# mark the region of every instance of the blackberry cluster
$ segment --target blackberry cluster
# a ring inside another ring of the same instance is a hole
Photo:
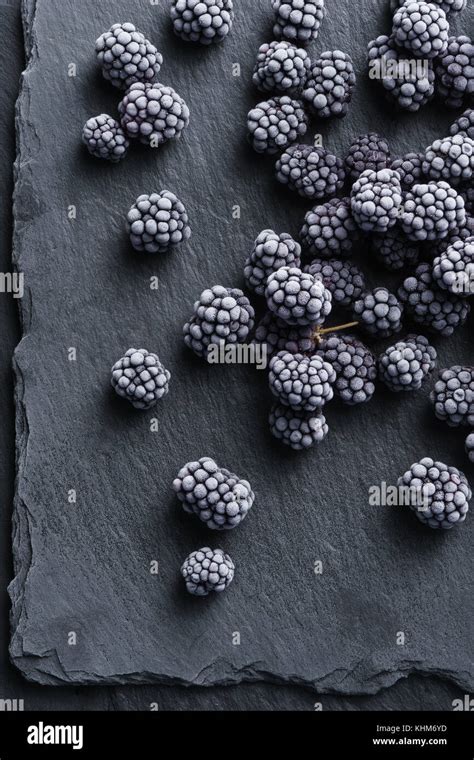
[[[471,181],[474,174],[474,141],[462,134],[456,135],[437,140],[426,149],[422,168],[423,174],[433,180],[444,180],[452,186],[456,186],[462,183]]]
[[[278,399],[280,403],[297,411],[314,412],[322,409],[327,402],[331,401],[334,395],[333,386],[336,381],[336,374],[333,366],[317,355],[309,357],[282,351],[275,355],[270,362],[269,383],[271,391]]]
[[[418,2],[411,0],[407,0],[404,4],[396,10],[393,19],[393,33],[395,44],[400,47],[408,50],[417,57],[431,59],[442,55],[446,50],[448,45],[449,27],[445,12],[438,6],[432,3]]]
[[[155,406],[157,402],[167,394],[169,390],[170,373],[163,365],[156,354],[149,352],[145,349],[130,348],[126,353],[112,368],[111,384],[117,394],[131,403],[135,409],[147,410]]]
[[[137,138],[144,144],[157,147],[169,140],[179,138],[183,129],[189,125],[189,110],[184,100],[170,87],[158,83],[152,84],[139,82],[132,85],[127,91],[119,106],[122,127],[130,138]]]
[[[474,433],[470,433],[466,438],[465,445],[465,449],[468,456],[470,462],[474,464]]]
[[[372,132],[365,135],[359,136],[350,147],[345,159],[345,164],[347,173],[355,182],[363,172],[369,170],[378,172],[390,166],[391,162],[391,155],[389,146],[387,140],[375,133]]]
[[[160,71],[163,62],[163,58],[154,45],[146,39],[144,35],[131,23],[114,24],[109,31],[101,35],[96,42],[96,52],[104,78],[117,88],[126,90],[135,82],[150,82],[154,80]]]
[[[276,163],[276,176],[279,182],[286,185],[302,197],[317,200],[334,197],[342,188],[345,180],[345,172],[342,160],[323,148],[295,144],[286,149]]]
[[[296,267],[283,267],[268,277],[265,293],[268,307],[271,311],[290,325],[322,325],[332,309],[332,295],[320,280]]]
[[[336,255],[349,256],[352,252],[354,243],[359,239],[360,231],[353,218],[349,198],[336,198],[322,205],[316,206],[306,214],[304,223],[300,234],[300,238],[304,247],[309,253],[329,257]]]
[[[351,205],[353,217],[361,230],[381,233],[385,232],[396,224],[402,202],[402,193],[399,175],[390,169],[384,169],[377,172],[370,170],[363,172],[353,186],[351,193]]]
[[[448,15],[453,15],[462,11],[466,8],[467,0],[431,0],[431,3],[440,6],[443,11]],[[405,0],[391,0],[390,3],[391,10],[394,11],[402,5],[404,4]]]
[[[474,294],[474,235],[464,240],[459,240],[448,247],[447,251],[442,254],[433,261],[433,277],[439,287],[446,290],[455,295],[463,295],[468,296]]]
[[[129,146],[129,142],[119,123],[107,114],[103,114],[89,119],[84,126],[82,138],[91,155],[103,159],[116,163],[122,160],[126,156]]]
[[[437,93],[447,107],[454,108],[461,108],[471,104],[474,93],[474,45],[470,37],[466,36],[450,37],[446,51],[436,62],[435,71],[437,83]]]
[[[154,253],[162,253],[168,251],[170,247],[177,245],[191,237],[188,214],[184,205],[175,194],[165,190],[159,193],[145,194],[140,196],[127,214],[127,229],[134,249],[141,252]]]
[[[388,348],[379,358],[379,376],[389,389],[394,392],[419,390],[436,366],[437,353],[424,336],[414,335],[409,335],[404,341],[400,341]]]
[[[388,337],[400,331],[402,326],[403,307],[395,295],[391,293],[384,287],[379,287],[372,291],[364,294],[354,305],[354,317],[360,322],[362,327],[370,334],[381,338]]]
[[[231,30],[234,18],[233,5],[233,0],[173,0],[171,5],[170,12],[174,33],[184,41],[198,43],[205,45],[222,42]]]
[[[445,422],[452,427],[474,425],[474,367],[453,366],[441,372],[430,397],[437,418]]]
[[[398,487],[408,487],[412,496],[410,506],[422,524],[434,529],[449,529],[464,522],[469,509],[469,502],[472,497],[472,491],[464,474],[456,468],[434,460],[430,458],[424,458],[419,463],[415,463],[398,481]]]
[[[399,49],[394,45],[393,38],[382,35],[369,43],[368,48],[369,76],[376,79],[383,87],[388,100],[394,103],[398,108],[411,112],[416,112],[433,98],[435,91],[435,74],[431,60],[426,60],[426,65],[421,69],[405,63],[405,59]]]
[[[466,300],[442,290],[437,285],[433,277],[431,264],[422,263],[417,268],[413,276],[406,278],[398,292],[398,296],[412,320],[416,323],[447,337],[453,334],[456,328],[464,324],[470,312],[470,307]]]
[[[209,346],[217,344],[231,345],[244,343],[254,326],[255,311],[247,298],[240,289],[232,289],[221,286],[215,286],[203,291],[199,300],[195,302],[193,315],[183,328],[184,340],[186,346],[191,349],[200,357],[206,357]]]
[[[277,352],[282,351],[293,353],[306,354],[312,354],[316,346],[316,338],[314,327],[310,325],[302,326],[291,326],[281,319],[277,317],[271,312],[266,312],[256,329],[255,333],[254,342],[259,344],[266,345],[267,349],[268,355],[272,355]]]
[[[187,591],[194,596],[206,596],[211,592],[222,592],[226,590],[233,580],[235,572],[235,566],[229,555],[225,554],[221,549],[213,549],[206,547],[191,553],[184,562],[181,568],[181,574],[185,581]]]
[[[356,76],[352,60],[348,54],[338,50],[323,52],[320,57],[313,65],[305,87],[303,91],[303,98],[308,104],[313,113],[319,118],[342,117],[346,115],[356,81]]]
[[[206,457],[199,460],[186,464],[179,472],[173,483],[173,488],[185,511],[196,516],[212,530],[229,530],[238,526],[246,516],[254,503],[254,494],[248,481],[240,478],[226,469],[219,467],[213,459]]]
[[[308,449],[314,445],[322,442],[328,434],[329,429],[324,416],[321,412],[307,412],[296,411],[277,402],[272,407],[269,417],[270,428],[273,436],[294,450],[303,450]]]
[[[260,103],[249,112],[247,119],[249,141],[256,152],[271,155],[283,150],[293,143],[299,138],[305,135],[308,127],[308,120],[301,101],[292,99],[287,96],[281,96]]]
[[[260,90],[264,92],[278,92],[290,95],[296,95],[300,93],[305,84],[311,68],[311,61],[307,51],[283,40],[264,44],[260,47],[253,76],[253,83]]]
[[[473,141],[474,139],[474,108],[469,108],[459,117],[454,122],[450,128],[450,135],[464,134]]]
[[[375,382],[377,375],[376,361],[374,355],[363,343],[353,336],[349,335],[330,337],[322,342],[318,354],[326,361],[332,365],[336,373],[335,391],[344,403],[348,405],[354,405],[365,403],[371,399],[375,392]]]
[[[331,292],[334,303],[344,307],[350,307],[362,294],[365,290],[365,277],[358,267],[336,259],[325,260],[315,259],[303,270],[316,278],[321,279],[326,288]]]
[[[411,152],[398,159],[394,160],[391,166],[391,169],[399,174],[402,188],[406,190],[411,189],[414,184],[418,184],[423,178],[423,174],[422,167],[425,157],[423,153],[417,153]]]
[[[244,266],[244,276],[248,288],[252,290],[258,295],[264,296],[266,284],[269,275],[284,266],[300,267],[301,246],[288,233],[277,234],[272,230],[263,230],[255,241],[253,249]]]
[[[420,252],[419,248],[414,242],[410,241],[398,226],[394,226],[385,233],[372,236],[370,243],[373,251],[381,263],[390,271],[398,271],[408,266],[412,266],[418,263]]]
[[[401,221],[404,232],[412,240],[421,241],[442,239],[459,229],[465,226],[466,217],[464,200],[457,191],[444,181],[415,185],[406,194],[401,213]]]
[[[274,36],[279,39],[284,38],[290,41],[306,44],[317,38],[321,24],[325,14],[324,0],[271,0],[273,9],[275,14],[275,21],[273,29]]]

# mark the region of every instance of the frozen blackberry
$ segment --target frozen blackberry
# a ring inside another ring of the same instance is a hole
[[[183,328],[184,340],[186,346],[194,351],[197,355],[206,358],[209,345],[233,345],[245,342],[253,328],[254,324],[255,312],[248,298],[238,289],[216,286],[203,291],[199,300],[195,302],[193,315]]]
[[[362,298],[355,302],[354,307],[354,311],[355,319],[359,321],[362,327],[370,334],[380,338],[388,337],[400,331],[402,326],[403,307],[395,295],[391,293],[384,287],[379,287],[372,291],[364,294]]]
[[[470,462],[474,464],[474,433],[470,433],[467,437],[465,443],[465,449],[468,456]]]
[[[136,409],[147,410],[153,407],[162,398],[167,395],[169,389],[170,373],[163,365],[156,354],[151,353],[144,349],[131,348],[126,353],[112,368],[111,385],[119,396],[128,400]]]
[[[257,153],[274,154],[285,149],[299,138],[305,135],[308,127],[308,120],[301,101],[292,99],[287,96],[281,96],[260,103],[248,113],[247,121],[249,142]]]
[[[310,325],[300,326],[291,326],[276,316],[272,312],[267,311],[257,327],[255,332],[254,343],[265,345],[268,355],[272,355],[279,351],[284,351],[292,353],[310,354],[314,352],[316,344],[316,337],[314,327]]]
[[[278,160],[276,164],[276,176],[279,182],[286,185],[301,196],[305,198],[316,200],[333,197],[342,189],[345,179],[345,172],[342,160],[321,147],[313,147],[309,145],[294,144],[288,147]]]
[[[415,56],[428,59],[435,58],[443,54],[448,47],[449,25],[445,13],[440,6],[430,3],[407,0],[400,8],[395,11],[393,18],[393,35],[395,44],[399,47],[407,49]]]
[[[144,35],[131,23],[114,24],[109,31],[101,35],[96,42],[96,52],[104,78],[117,88],[127,90],[134,82],[150,82],[154,80],[160,71],[163,62],[163,58],[154,45],[146,39]]]
[[[346,115],[356,81],[356,76],[352,60],[348,54],[338,50],[323,52],[320,57],[313,65],[303,92],[303,98],[308,104],[312,112],[319,118],[342,117]]]
[[[420,253],[420,249],[414,242],[409,240],[404,233],[398,226],[394,226],[383,234],[377,234],[372,236],[370,242],[373,252],[381,263],[390,271],[397,271],[413,265],[417,264]]]
[[[322,409],[327,402],[331,401],[334,395],[333,386],[336,381],[336,374],[332,365],[325,361],[318,355],[308,356],[281,351],[272,358],[270,362],[269,383],[271,391],[283,405],[291,407],[295,411],[313,412]]]
[[[349,198],[336,198],[322,205],[317,206],[307,213],[300,235],[303,246],[309,253],[325,257],[338,256],[347,256],[351,255],[354,243],[359,239],[360,231],[353,218]]]
[[[386,140],[375,133],[367,133],[369,134],[359,136],[350,147],[345,159],[346,171],[353,181],[356,181],[363,172],[368,170],[379,171],[390,166],[391,160],[391,155],[389,146]]]
[[[280,441],[294,450],[305,450],[323,441],[327,435],[329,430],[325,417],[321,412],[307,412],[295,411],[289,407],[276,402],[270,411],[269,422],[272,434]]]
[[[453,15],[460,12],[464,10],[466,6],[467,0],[431,0],[432,4],[439,5],[443,11],[448,15]],[[404,4],[405,0],[391,0],[390,5],[392,11],[394,11]]]
[[[474,235],[474,217],[466,216],[466,225],[460,229],[457,229],[445,238],[441,240],[430,242],[425,245],[426,251],[426,257],[432,260],[443,255],[448,249],[452,245],[457,242],[466,240]]]
[[[406,61],[406,55],[395,46],[393,38],[382,35],[370,42],[368,46],[369,77],[378,81],[384,89],[387,99],[403,110],[410,112],[416,112],[433,98],[435,90],[435,75],[432,60],[416,61]]]
[[[334,259],[327,260],[315,259],[304,270],[315,277],[321,279],[325,286],[331,293],[333,298],[333,302],[343,307],[349,307],[360,297],[365,289],[365,277],[359,268],[346,262]]]
[[[464,199],[459,195],[457,191],[444,181],[413,185],[411,191],[407,192],[401,210],[401,222],[404,232],[411,240],[420,241],[443,239],[453,232],[465,226],[466,218]]]
[[[391,169],[399,174],[402,188],[406,190],[411,189],[414,184],[418,184],[424,178],[423,175],[422,167],[425,157],[423,153],[415,153],[411,152],[400,158],[393,161]]]
[[[82,136],[83,142],[87,147],[90,154],[98,158],[105,159],[114,163],[121,161],[126,156],[129,146],[129,142],[118,121],[106,114],[102,114],[88,120],[84,126]]]
[[[212,530],[229,530],[238,526],[246,516],[254,502],[254,494],[248,481],[240,478],[226,469],[218,466],[214,460],[208,457],[204,457],[199,460],[186,464],[179,472],[173,483],[173,488],[187,513],[194,514]]]
[[[269,275],[284,266],[293,266],[299,268],[301,263],[301,246],[288,233],[277,234],[272,230],[263,230],[255,241],[252,252],[246,261],[244,269],[244,276],[248,288],[252,290],[258,295],[264,296],[266,284]]]
[[[198,43],[205,45],[222,42],[231,30],[234,18],[233,5],[232,0],[172,0],[170,12],[174,33],[184,41]]]
[[[184,562],[181,568],[181,573],[185,581],[187,591],[194,596],[206,596],[211,592],[224,592],[233,581],[235,570],[235,566],[231,558],[220,549],[213,549],[205,547],[191,553]]]
[[[434,180],[444,180],[454,187],[462,183],[471,181],[474,174],[474,141],[462,134],[458,134],[438,140],[426,149],[422,169],[424,175]]]
[[[279,39],[284,38],[290,41],[305,44],[317,38],[321,24],[325,14],[324,0],[271,0],[273,9],[275,13],[275,21],[273,29],[274,36]]]
[[[321,342],[318,353],[323,359],[332,365],[336,373],[337,379],[334,387],[336,393],[344,403],[351,406],[367,402],[371,399],[375,392],[375,382],[377,375],[376,361],[372,352],[360,341],[352,335],[342,335],[340,336],[331,336]]]
[[[134,249],[141,252],[154,253],[162,253],[168,251],[170,247],[177,245],[191,237],[188,215],[184,205],[174,194],[166,190],[159,193],[147,194],[139,196],[127,215],[127,230]]]
[[[435,348],[431,346],[425,336],[415,335],[409,335],[406,339],[391,346],[379,357],[379,377],[389,389],[395,392],[419,390],[424,382],[435,368],[437,356]]]
[[[439,287],[446,290],[455,295],[466,296],[471,296],[474,292],[474,237],[472,236],[464,240],[459,240],[448,247],[447,251],[433,261],[433,277]]]
[[[282,40],[264,44],[260,47],[253,76],[253,83],[260,90],[264,92],[277,92],[290,95],[298,95],[305,84],[311,67],[311,63],[308,53],[302,48],[298,48],[289,42]]]
[[[450,131],[450,135],[464,134],[472,140],[474,140],[474,109],[467,109],[451,126]]]
[[[410,507],[423,524],[434,529],[449,529],[464,522],[469,509],[469,503],[472,497],[472,491],[464,474],[456,468],[434,460],[430,458],[424,458],[419,463],[415,463],[398,481],[398,488],[410,489]]]
[[[437,418],[445,422],[452,427],[474,425],[474,367],[456,366],[441,371],[430,397]]]
[[[385,232],[396,224],[402,202],[402,193],[399,175],[391,169],[384,169],[377,172],[370,170],[363,172],[353,186],[351,193],[351,209],[355,221],[362,230],[381,233]]]
[[[143,143],[157,148],[168,140],[179,138],[183,129],[189,125],[189,109],[185,102],[171,87],[158,83],[135,83],[127,91],[119,106],[122,127],[130,138],[137,138]]]
[[[403,304],[407,313],[414,322],[445,336],[451,336],[457,327],[464,325],[470,311],[470,307],[466,300],[442,290],[437,286],[432,273],[432,265],[423,262],[417,268],[413,276],[406,278],[398,292],[398,297]]]
[[[271,311],[290,325],[322,325],[332,309],[332,296],[330,292],[324,285],[321,280],[295,267],[283,267],[270,275],[267,281],[265,292],[268,307]]]
[[[453,108],[461,108],[471,104],[474,93],[474,45],[470,37],[466,36],[450,37],[446,51],[436,62],[435,68],[437,93],[446,106]]]

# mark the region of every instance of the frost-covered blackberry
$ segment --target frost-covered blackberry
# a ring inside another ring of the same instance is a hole
[[[449,529],[464,522],[468,513],[472,492],[466,477],[463,473],[456,468],[430,458],[425,458],[414,464],[398,481],[398,487],[408,489],[411,496],[410,501],[410,507],[423,524],[434,529]]]
[[[401,210],[401,224],[406,235],[412,240],[421,241],[442,239],[459,229],[465,226],[466,216],[464,199],[457,191],[444,181],[413,185],[412,190],[407,192]]]
[[[261,102],[249,112],[247,119],[248,135],[250,143],[257,153],[274,154],[284,150],[298,139],[306,134],[308,124],[308,120],[301,101],[292,99],[286,95]]]
[[[385,232],[396,224],[402,202],[402,193],[399,175],[390,169],[384,169],[377,172],[369,170],[362,173],[357,181],[353,185],[351,193],[351,209],[355,221],[362,230],[381,233]]]
[[[254,343],[265,345],[269,356],[279,351],[284,351],[292,353],[310,354],[314,352],[316,345],[316,337],[313,325],[297,326],[291,326],[281,319],[275,316],[272,312],[267,311],[255,330]]]
[[[437,418],[445,422],[451,427],[464,426],[474,426],[474,367],[456,365],[441,372],[430,397]]]
[[[244,266],[244,275],[247,287],[260,296],[264,295],[268,276],[284,266],[293,266],[299,268],[301,263],[301,246],[287,233],[278,234],[271,230],[263,230],[255,241],[253,249]]]
[[[199,356],[206,358],[209,345],[233,345],[245,342],[254,326],[255,312],[249,300],[241,290],[217,285],[202,292],[199,300],[195,302],[193,315],[183,328],[184,340],[186,346],[191,349]]]
[[[414,113],[431,100],[435,92],[435,73],[431,60],[415,62],[406,60],[406,52],[401,51],[394,43],[393,38],[382,35],[371,41],[368,46],[369,77],[379,82],[384,89],[387,99],[403,110]]]
[[[346,115],[356,81],[356,76],[352,60],[348,54],[338,50],[323,52],[313,65],[303,92],[303,98],[308,104],[312,112],[319,118],[342,117]]]
[[[234,17],[233,0],[172,0],[170,12],[174,33],[184,41],[198,43],[205,45],[222,42],[232,29]]]
[[[327,402],[331,401],[334,395],[333,386],[336,381],[336,374],[333,366],[317,355],[309,357],[282,351],[275,355],[270,361],[269,384],[273,395],[277,397],[282,404],[290,407],[296,411],[312,412],[322,409]]]
[[[436,62],[435,68],[437,93],[446,106],[453,108],[461,108],[471,104],[474,93],[474,45],[470,37],[466,36],[450,37],[446,51]]]
[[[117,88],[125,90],[136,82],[151,82],[157,77],[164,59],[154,45],[131,23],[114,24],[109,31],[104,33],[97,39],[95,47],[104,78]]]
[[[148,253],[165,252],[171,247],[177,245],[191,237],[188,214],[184,205],[172,192],[166,190],[159,193],[146,194],[139,196],[127,215],[127,229],[132,244],[135,250]]]
[[[444,180],[452,186],[456,186],[462,183],[471,181],[474,174],[474,141],[463,134],[459,134],[438,140],[426,149],[422,169],[424,175],[434,180]]]
[[[159,83],[152,84],[139,82],[132,85],[127,91],[119,106],[122,127],[130,138],[137,138],[143,143],[152,147],[158,147],[169,140],[179,138],[182,132],[189,124],[189,107],[173,88]]]
[[[314,147],[307,145],[295,144],[286,149],[276,163],[276,176],[279,182],[286,185],[302,197],[314,200],[333,197],[342,189],[345,179],[345,173],[343,161],[322,147]]]
[[[253,83],[260,90],[264,92],[277,92],[290,95],[299,94],[305,84],[311,68],[311,61],[307,51],[284,40],[262,44],[259,50],[253,76]]]
[[[470,311],[470,307],[466,299],[451,294],[439,288],[433,278],[432,265],[423,262],[417,268],[413,275],[405,279],[398,292],[398,297],[403,304],[407,313],[413,321],[448,338],[457,328],[465,323]]]
[[[419,390],[436,366],[437,353],[435,349],[424,336],[416,335],[409,335],[406,339],[391,346],[379,357],[379,377],[389,389],[395,392]]]
[[[450,128],[450,135],[464,134],[472,140],[474,140],[474,109],[472,108],[466,110],[463,114],[456,119]]]
[[[173,483],[173,488],[185,511],[196,516],[212,530],[229,530],[238,526],[246,516],[253,505],[255,496],[248,481],[239,477],[225,468],[219,467],[214,460],[205,456],[198,461],[190,462],[181,469]]]
[[[466,438],[465,445],[465,449],[468,456],[470,462],[474,464],[474,433],[470,433]]]
[[[470,296],[474,294],[474,237],[472,236],[464,240],[459,240],[448,247],[447,251],[440,256],[434,259],[433,266],[433,277],[439,287],[444,289],[455,295],[466,296]]]
[[[290,41],[305,44],[317,38],[321,24],[325,14],[324,0],[271,0],[273,9],[275,14],[275,21],[273,29],[274,36],[279,39],[284,38]]]
[[[149,352],[145,349],[130,348],[126,353],[112,368],[111,384],[117,394],[131,403],[136,409],[147,410],[155,406],[157,402],[169,392],[170,373],[163,365],[156,354]]]
[[[230,556],[219,549],[212,549],[208,547],[204,547],[191,553],[184,562],[181,568],[181,574],[185,581],[187,590],[191,595],[203,597],[212,592],[224,592],[233,581],[235,570],[235,566]]]
[[[395,11],[393,18],[393,27],[392,31],[395,43],[399,48],[404,48],[417,57],[430,59],[438,57],[444,53],[448,45],[449,25],[445,12],[437,4],[422,2],[416,2],[412,0],[407,0],[400,8]]]
[[[331,293],[333,298],[333,302],[343,307],[349,307],[360,297],[365,289],[365,277],[359,268],[346,262],[334,259],[326,260],[318,259],[314,259],[311,264],[305,267],[304,271],[316,277],[321,279],[325,286]]]
[[[448,16],[453,15],[462,11],[466,8],[467,0],[431,0],[432,4],[438,5]],[[406,0],[390,0],[390,6],[392,11],[396,11],[399,7],[403,5]]]
[[[411,189],[414,184],[418,184],[424,178],[422,168],[423,162],[425,158],[424,153],[417,153],[411,152],[398,159],[396,159],[392,162],[391,169],[399,174],[402,188],[406,190]]]
[[[294,450],[305,450],[323,441],[327,435],[329,430],[325,417],[321,412],[303,412],[294,410],[277,402],[272,407],[269,417],[270,429],[274,437]]]
[[[120,123],[106,114],[101,114],[88,120],[84,126],[82,136],[83,143],[87,146],[90,154],[96,157],[116,163],[122,160],[127,154],[129,146],[129,141],[121,127]]]
[[[379,287],[374,290],[363,295],[354,305],[354,313],[355,319],[359,321],[361,326],[368,333],[380,338],[388,337],[400,331],[402,326],[403,307],[395,295],[389,292],[387,288],[383,287]]]
[[[290,325],[322,325],[332,309],[332,294],[324,285],[321,280],[295,267],[283,267],[268,277],[265,293],[268,307],[271,311]]]
[[[394,226],[386,232],[382,234],[377,234],[372,236],[370,242],[373,253],[377,256],[378,260],[390,271],[397,271],[417,264],[420,253],[420,248],[414,242],[409,240],[404,233],[398,226]]]
[[[351,335],[342,335],[340,336],[330,336],[321,342],[318,354],[326,361],[332,365],[336,373],[335,391],[344,403],[350,406],[368,402],[375,393],[375,383],[377,372],[375,356],[361,341]]]
[[[391,162],[391,152],[387,140],[375,133],[372,132],[367,134],[359,136],[351,145],[346,156],[345,161],[346,171],[353,181],[356,181],[363,172],[368,170],[379,171],[389,167]]]
[[[352,216],[350,198],[336,198],[322,205],[316,206],[306,214],[300,236],[303,247],[311,254],[328,257],[335,256],[350,256],[355,242],[360,238],[360,231]]]

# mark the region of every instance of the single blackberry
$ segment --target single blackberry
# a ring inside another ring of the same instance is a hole
[[[377,172],[370,170],[363,172],[353,186],[351,193],[351,208],[354,219],[360,228],[365,231],[383,233],[396,224],[402,202],[402,193],[399,175],[390,169],[384,169]]]
[[[448,15],[454,15],[464,10],[467,4],[467,0],[431,0],[431,3],[440,6],[443,11]],[[405,0],[390,0],[390,6],[392,11],[394,11],[404,4]]]
[[[115,363],[112,369],[111,385],[119,396],[128,400],[136,409],[147,410],[151,408],[169,392],[170,373],[163,365],[156,354],[149,352],[145,349],[130,348],[119,361]]]
[[[268,307],[271,311],[290,325],[322,325],[332,309],[332,295],[320,280],[307,273],[302,272],[298,267],[283,267],[270,275],[267,281],[265,292]]]
[[[408,239],[404,233],[398,226],[394,226],[383,234],[376,234],[371,237],[370,244],[373,252],[381,263],[390,271],[397,271],[417,264],[419,259],[420,251],[419,247],[413,242]]]
[[[276,163],[276,176],[278,181],[305,198],[316,200],[333,197],[342,189],[345,179],[345,172],[342,160],[321,147],[313,147],[309,145],[294,144],[287,148]]]
[[[342,51],[335,50],[323,52],[320,57],[313,65],[303,92],[303,98],[308,104],[312,112],[319,118],[344,117],[347,113],[349,103],[352,97],[352,93],[356,83],[356,75],[351,57]]]
[[[411,240],[420,241],[443,239],[453,232],[465,226],[466,217],[464,200],[457,191],[444,181],[413,185],[411,191],[407,191],[401,211],[401,222],[404,232]]]
[[[284,38],[290,41],[297,42],[301,44],[305,44],[317,38],[321,24],[325,14],[324,0],[271,0],[273,10],[275,14],[275,21],[273,29],[274,36],[279,39]]]
[[[380,137],[378,134],[372,132],[365,135],[359,136],[351,145],[345,159],[346,171],[353,181],[356,181],[363,172],[368,170],[379,171],[389,167],[391,163],[391,155],[389,145],[385,138]]]
[[[282,351],[273,356],[270,362],[269,383],[271,391],[283,405],[291,407],[294,411],[314,412],[322,409],[327,402],[331,401],[334,395],[333,386],[336,381],[336,374],[333,366],[317,355],[309,357]]]
[[[474,140],[474,108],[469,108],[459,117],[454,122],[450,128],[450,135],[464,134],[472,140]]]
[[[241,290],[219,286],[203,290],[199,300],[195,302],[193,315],[183,328],[184,340],[186,346],[191,349],[200,357],[206,357],[210,345],[233,345],[245,342],[253,328],[255,313],[253,308],[248,299]]]
[[[407,49],[415,56],[430,59],[438,57],[446,51],[448,45],[449,27],[445,12],[438,6],[432,3],[418,2],[407,0],[402,6],[395,11],[393,18],[393,30],[394,42],[398,47]]]
[[[433,180],[444,180],[454,187],[462,183],[471,181],[474,174],[474,141],[461,134],[437,140],[426,149],[422,168],[423,174]]]
[[[300,235],[303,247],[310,253],[325,257],[338,256],[350,256],[355,242],[360,238],[360,231],[353,218],[351,208],[350,198],[336,198],[322,205],[316,206],[306,214],[304,223]]]
[[[365,290],[365,277],[358,267],[351,265],[346,262],[334,259],[326,260],[314,259],[311,264],[305,267],[304,271],[317,278],[321,279],[326,288],[331,292],[333,298],[333,302],[343,307],[349,307],[359,298]]]
[[[445,336],[451,336],[457,327],[464,325],[470,311],[470,306],[465,299],[451,294],[438,288],[432,274],[432,265],[423,262],[417,268],[414,275],[405,279],[398,292],[398,296],[405,308],[407,313],[414,322]]]
[[[84,126],[82,136],[83,143],[87,146],[89,153],[95,157],[108,160],[114,163],[121,161],[127,154],[129,146],[129,142],[118,121],[106,114],[102,114],[88,120]]]
[[[455,295],[463,296],[471,296],[474,292],[474,235],[464,240],[459,240],[448,247],[447,251],[433,261],[433,277],[439,287],[446,290]]]
[[[300,93],[305,84],[311,68],[311,61],[307,52],[303,48],[299,48],[288,42],[283,40],[262,44],[259,50],[253,76],[253,83],[262,92],[277,92],[290,95],[296,95]]]
[[[198,43],[205,45],[222,42],[232,29],[234,17],[233,0],[172,0],[170,12],[174,33],[184,41]]]
[[[162,56],[151,42],[129,22],[122,24],[115,24],[97,39],[95,47],[104,78],[117,88],[127,90],[134,82],[150,82],[154,80],[160,71],[163,60]]]
[[[179,138],[182,132],[189,124],[189,110],[187,104],[171,87],[158,83],[151,84],[138,82],[132,85],[127,91],[119,106],[122,127],[130,138],[137,138],[143,143],[157,148],[168,140]]]
[[[258,295],[264,296],[266,284],[269,275],[284,266],[293,266],[299,268],[301,263],[301,246],[288,233],[277,234],[272,230],[263,230],[255,241],[253,249],[245,264],[244,275],[247,287],[252,290]]]
[[[296,411],[277,402],[272,407],[269,417],[270,428],[273,435],[280,441],[294,450],[303,450],[308,449],[314,445],[322,442],[328,434],[329,429],[324,416],[321,412],[307,412]]]
[[[186,464],[179,472],[173,483],[173,488],[185,511],[196,516],[212,530],[229,530],[238,526],[246,516],[253,505],[255,496],[248,481],[240,478],[226,469],[218,466],[214,460],[208,457],[204,457],[199,460]]]
[[[410,190],[414,184],[419,184],[423,177],[422,165],[425,158],[424,153],[415,153],[411,152],[400,158],[393,161],[391,169],[399,174],[402,188],[406,190]]]
[[[376,80],[383,86],[387,99],[403,110],[410,112],[416,112],[433,98],[435,91],[435,75],[432,60],[407,61],[400,49],[395,46],[393,38],[383,35],[369,42],[368,49],[369,77]]]
[[[465,475],[455,467],[451,467],[430,458],[424,458],[419,463],[415,463],[398,481],[398,488],[410,488],[410,507],[423,524],[434,529],[449,529],[464,522],[468,513],[472,492]]]
[[[355,319],[361,323],[361,327],[365,329],[367,333],[381,338],[388,337],[400,331],[402,326],[403,307],[395,295],[391,293],[384,287],[379,287],[372,291],[364,294],[354,305],[354,313]]]
[[[292,99],[287,96],[281,96],[260,103],[250,111],[247,118],[248,134],[249,140],[254,150],[259,153],[274,154],[285,149],[299,138],[305,135],[308,127],[308,120],[301,101]]]
[[[220,549],[213,549],[205,547],[191,553],[184,562],[181,568],[181,574],[185,581],[187,591],[194,596],[206,596],[211,592],[224,592],[233,581],[235,570],[235,566],[231,558]]]
[[[272,312],[267,311],[257,327],[255,333],[254,342],[262,345],[266,345],[267,354],[270,356],[279,351],[284,351],[292,353],[311,354],[314,352],[316,345],[316,337],[313,325],[297,326],[291,326],[276,316]]]
[[[474,464],[474,433],[470,433],[467,437],[465,443],[465,449],[468,456],[470,462]]]
[[[188,215],[184,204],[171,192],[165,190],[159,193],[146,194],[139,196],[127,215],[127,230],[133,247],[136,251],[151,253],[162,253],[168,251],[170,247],[177,245],[191,237]]]
[[[430,397],[437,418],[445,422],[451,427],[474,425],[474,368],[455,365],[440,372],[439,378],[435,385]]]
[[[351,335],[342,335],[340,336],[330,336],[321,342],[318,354],[326,361],[332,365],[336,373],[335,391],[344,403],[350,406],[368,402],[375,393],[375,382],[377,375],[376,361],[372,352],[359,340]]]
[[[391,346],[379,357],[379,377],[392,392],[419,390],[436,366],[437,353],[424,336],[416,335],[409,335],[406,339]]]
[[[470,37],[466,36],[450,37],[446,51],[436,62],[435,68],[437,93],[446,106],[453,108],[461,108],[471,104],[474,93],[474,45]]]

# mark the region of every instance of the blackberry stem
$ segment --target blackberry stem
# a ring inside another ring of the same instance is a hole
[[[322,336],[326,334],[333,333],[339,331],[345,330],[359,325],[358,320],[353,322],[347,323],[340,325],[332,327],[322,329],[319,327],[316,329],[314,334],[317,340]]]

